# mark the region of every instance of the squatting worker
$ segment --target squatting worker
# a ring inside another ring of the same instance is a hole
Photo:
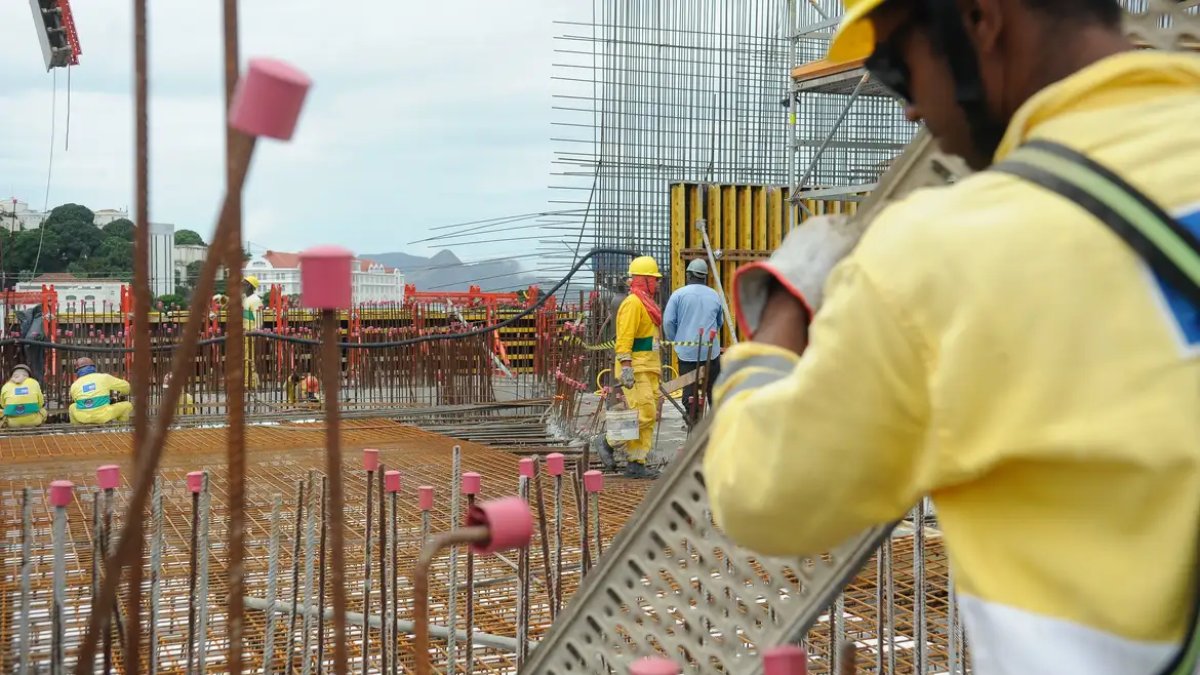
[[[263,302],[259,293],[260,281],[255,275],[247,275],[242,279],[243,305],[242,316],[244,332],[261,330],[263,325]],[[254,354],[254,339],[247,336],[244,340],[245,381],[244,386],[249,390],[258,389],[259,379],[255,369]]]
[[[662,321],[662,313],[655,299],[658,283],[661,276],[656,262],[651,256],[641,256],[632,260],[628,269],[630,280],[630,293],[619,306],[616,319],[615,366],[629,408],[638,411],[639,437],[626,443],[627,464],[624,475],[631,478],[652,478],[656,473],[646,468],[646,460],[653,444],[661,370],[661,363],[658,348],[659,332]]]
[[[1064,196],[1004,172],[984,171],[947,187],[918,191],[883,211],[822,287],[807,259],[835,258],[846,250],[832,223],[798,227],[771,260],[775,273],[753,341],[727,349],[704,468],[715,518],[732,539],[763,554],[792,556],[825,551],[870,526],[899,518],[923,495],[932,494],[950,558],[976,673],[1130,675],[1174,672],[1196,594],[1200,494],[1200,321],[1177,287],[1161,281],[1107,225]],[[865,57],[872,76],[905,98],[908,118],[924,122],[943,148],[983,170],[1031,139],[1048,139],[1083,153],[1118,174],[1193,232],[1200,228],[1200,56],[1136,50],[1122,35],[1116,0],[846,0],[844,19],[829,48],[835,62]]]
[[[9,380],[0,389],[0,425],[11,428],[32,427],[41,425],[47,418],[44,396],[38,381],[32,378],[30,366],[19,364],[14,367]]]
[[[130,382],[105,373],[98,372],[94,363],[90,358],[82,357],[74,362],[76,379],[69,390],[72,402],[68,410],[71,423],[88,425],[103,424],[114,421],[127,423],[132,411],[132,404],[128,401],[112,402],[112,393],[128,395],[130,391]]]
[[[685,276],[685,285],[672,293],[663,311],[663,333],[665,340],[682,342],[673,346],[679,363],[679,375],[685,375],[694,371],[702,364],[707,362],[707,368],[704,375],[706,379],[705,400],[710,400],[714,381],[720,371],[720,347],[719,336],[709,337],[715,332],[719,333],[724,323],[724,306],[720,295],[707,285],[709,272],[707,263],[702,259],[694,259],[687,264]],[[695,423],[700,408],[696,394],[697,388],[695,383],[684,387],[684,397],[691,422]]]

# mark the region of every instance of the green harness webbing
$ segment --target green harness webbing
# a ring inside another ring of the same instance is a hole
[[[1025,144],[991,169],[1019,177],[1071,200],[1089,212],[1127,243],[1149,266],[1155,273],[1184,295],[1195,307],[1200,308],[1200,241],[1152,200],[1108,169],[1074,150],[1060,144],[1039,140]],[[1162,675],[1190,675],[1195,672],[1200,656],[1200,579],[1197,579],[1186,640],[1170,663],[1161,671]]]

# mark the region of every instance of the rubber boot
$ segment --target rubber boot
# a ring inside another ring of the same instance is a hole
[[[614,471],[616,467],[613,450],[603,432],[593,438],[591,448],[593,453],[600,459],[605,471],[610,472]]]
[[[649,468],[642,462],[631,462],[626,465],[624,473],[624,477],[632,479],[654,479],[659,476],[659,472]]]

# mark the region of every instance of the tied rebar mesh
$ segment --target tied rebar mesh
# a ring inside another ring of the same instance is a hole
[[[773,0],[599,0],[562,23],[555,50],[555,67],[553,187],[562,193],[554,203],[570,211],[545,224],[541,272],[551,277],[592,246],[620,246],[654,256],[669,279],[669,183],[678,181],[771,184],[788,184],[787,109],[781,105],[789,90],[788,14],[786,4]],[[618,287],[629,260],[613,258],[593,261],[594,280],[604,287]]]

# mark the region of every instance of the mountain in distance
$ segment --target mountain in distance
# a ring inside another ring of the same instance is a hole
[[[372,254],[360,254],[360,258],[374,261],[400,270],[405,276],[405,283],[414,285],[418,291],[466,291],[472,285],[480,286],[483,291],[513,291],[537,283],[537,274],[525,271],[517,261],[501,259],[464,263],[450,250],[442,250],[430,258],[401,252],[391,252]]]

